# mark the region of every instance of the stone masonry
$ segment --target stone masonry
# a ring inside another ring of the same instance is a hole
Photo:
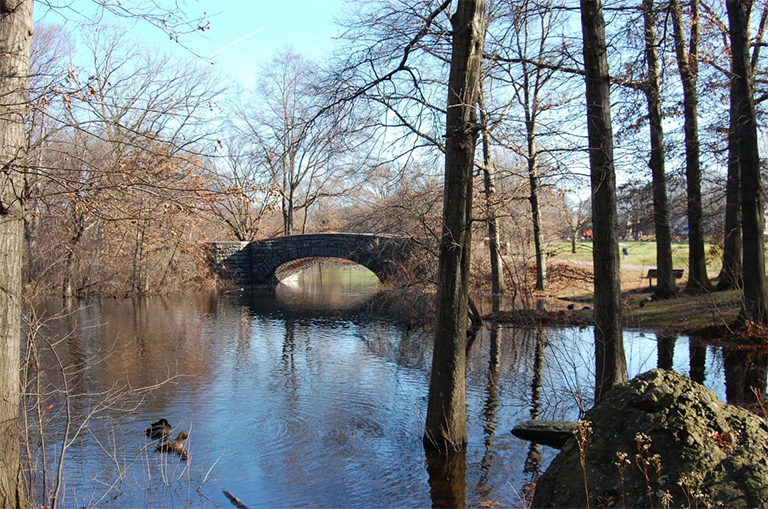
[[[386,235],[342,233],[323,233],[288,236],[249,242],[209,242],[207,246],[211,265],[221,277],[249,284],[264,284],[272,281],[277,268],[286,263],[303,258],[326,257],[342,258],[360,264],[375,273],[382,282],[396,276],[402,263],[407,259],[410,253],[411,241],[405,237]]]

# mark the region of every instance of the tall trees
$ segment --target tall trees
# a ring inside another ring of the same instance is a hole
[[[753,0],[727,0],[727,5],[732,51],[731,98],[736,120],[730,142],[740,165],[743,241],[743,300],[740,320],[768,323],[768,297],[765,284],[763,185],[760,176],[760,166],[752,70],[750,59],[749,23]]]
[[[623,345],[620,293],[620,279],[613,142],[610,107],[610,84],[605,37],[605,25],[601,0],[581,0],[581,22],[582,26],[586,88],[589,153],[592,195],[594,286],[595,349],[596,371],[595,398],[599,399],[613,384],[626,380],[626,363]]]
[[[655,9],[653,0],[643,0],[644,33],[647,74],[644,89],[648,105],[648,112],[650,128],[650,142],[651,154],[649,164],[652,175],[654,220],[657,244],[656,261],[658,273],[657,285],[654,295],[658,298],[669,298],[675,294],[676,286],[672,263],[670,219],[665,166],[665,157],[661,95],[659,56],[657,46]]]
[[[240,108],[239,117],[243,125],[242,134],[249,142],[254,161],[266,170],[270,180],[263,185],[276,189],[280,196],[280,208],[283,218],[283,235],[289,235],[297,229],[303,232],[304,227],[297,228],[297,214],[303,211],[306,220],[308,208],[330,190],[327,184],[340,174],[349,160],[344,157],[363,140],[359,135],[368,127],[368,123],[345,103],[337,103],[332,106],[322,90],[320,69],[314,64],[289,48],[280,52],[261,73],[254,100],[246,106]],[[363,161],[355,161],[354,166],[360,165]]]
[[[498,196],[496,192],[496,169],[493,154],[491,135],[488,127],[489,123],[488,112],[484,97],[484,79],[482,75],[479,82],[478,105],[481,123],[484,127],[482,131],[483,165],[482,165],[485,201],[485,220],[488,226],[489,252],[491,268],[492,300],[493,311],[499,311],[503,305],[503,295],[505,291],[503,265],[503,261],[500,246],[500,237],[498,211]]]
[[[537,140],[539,133],[539,118],[542,113],[554,106],[554,102],[545,97],[544,90],[555,74],[560,61],[548,47],[557,17],[551,1],[541,3],[524,1],[514,3],[512,17],[513,51],[519,66],[518,78],[512,81],[515,91],[514,98],[522,110],[525,130],[525,140],[524,149],[520,151],[525,162],[529,185],[529,198],[536,262],[536,289],[543,290],[547,288],[547,261],[540,204],[541,172],[542,160]],[[548,67],[543,67],[536,62],[548,62]]]
[[[557,158],[565,153],[563,141],[569,136],[563,136],[564,106],[568,105],[572,96],[564,92],[566,80],[574,74],[561,72],[565,64],[567,51],[557,31],[563,27],[564,16],[554,1],[508,1],[499,2],[494,17],[489,23],[493,28],[489,42],[490,79],[486,80],[497,104],[491,123],[497,143],[516,154],[521,162],[521,173],[527,181],[534,251],[536,263],[536,289],[543,290],[548,286],[544,219],[542,213],[543,183],[548,169],[564,166]]]
[[[212,105],[221,91],[215,75],[188,62],[180,65],[162,53],[148,51],[115,30],[103,26],[94,33],[84,31],[84,43],[77,49],[90,51],[75,55],[68,64],[67,83],[56,88],[62,99],[46,107],[47,135],[36,148],[35,166],[27,173],[28,180],[44,183],[29,188],[30,198],[48,213],[38,222],[37,233],[55,239],[44,251],[49,270],[46,277],[52,281],[58,275],[64,297],[74,296],[94,289],[111,293],[130,291],[142,293],[170,277],[164,269],[176,267],[178,242],[190,230],[192,211],[202,202],[203,182],[200,178],[198,151],[214,128]],[[93,263],[101,257],[124,261],[106,270],[108,263]],[[119,288],[128,282],[130,289]],[[172,216],[177,224],[169,224]]]
[[[729,120],[728,166],[726,185],[726,202],[724,226],[723,259],[722,269],[718,277],[717,289],[722,290],[742,287],[743,260],[742,245],[741,175],[739,148],[739,144],[736,138],[736,127],[740,119],[740,98],[731,93],[730,97]],[[768,25],[768,3],[764,3],[757,30],[754,40],[750,44],[752,48],[752,55],[750,63],[750,72],[753,80],[752,93],[754,97],[754,79],[766,29]],[[721,29],[727,46],[727,41],[731,40],[730,30],[718,19],[713,23]],[[723,69],[714,64],[726,74],[732,83],[733,77],[733,70]],[[730,48],[726,47],[726,51],[731,55],[731,64],[733,59]],[[717,15],[712,12],[713,18]]]
[[[212,177],[209,182],[214,199],[210,200],[210,213],[219,221],[226,225],[229,235],[240,241],[255,241],[260,231],[263,217],[276,206],[279,193],[275,187],[263,183],[257,156],[250,154],[241,137],[235,135],[223,141],[220,148],[225,152],[219,160],[221,162],[211,169]]]
[[[697,90],[699,49],[699,0],[690,0],[690,34],[689,47],[686,49],[685,25],[682,9],[678,0],[670,0],[669,6],[673,24],[674,42],[683,91],[683,104],[686,158],[687,201],[689,248],[689,276],[685,291],[694,292],[713,290],[707,274],[702,213],[700,147],[698,125],[698,94]]]
[[[0,441],[4,444],[0,448],[0,507],[20,507],[22,498],[19,482],[19,453],[20,355],[21,281],[23,229],[23,206],[20,193],[23,188],[23,173],[26,162],[25,141],[26,86],[29,73],[29,59],[33,24],[32,20],[33,0],[8,0],[0,2],[0,110],[0,154],[2,170],[0,174],[0,289],[0,350]]]
[[[478,131],[476,107],[483,52],[485,0],[460,0],[451,20],[453,39],[446,119],[445,175],[443,220],[440,247],[435,335],[426,426],[424,440],[425,446],[446,450],[463,450],[467,439],[465,416],[465,352],[469,280],[473,175],[475,146]]]

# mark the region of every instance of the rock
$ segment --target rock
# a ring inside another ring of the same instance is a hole
[[[537,482],[532,507],[586,507],[584,471],[587,479],[591,507],[663,507],[662,497],[667,496],[670,507],[703,507],[720,505],[731,508],[768,507],[768,426],[763,419],[743,409],[725,404],[710,390],[673,371],[653,370],[611,389],[583,420],[590,422],[592,433],[586,449],[584,469],[581,464],[577,435],[569,439],[562,450]],[[620,463],[617,453],[626,453],[626,460]],[[662,469],[657,473],[656,464]]]
[[[577,422],[557,421],[529,420],[520,423],[512,430],[512,434],[519,438],[535,442],[555,448],[560,449],[573,434],[577,426]]]

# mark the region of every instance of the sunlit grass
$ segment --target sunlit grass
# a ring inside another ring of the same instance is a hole
[[[637,266],[644,268],[656,268],[656,241],[622,241],[619,243],[620,249],[626,245],[628,252],[627,260],[622,259],[622,264]],[[592,241],[584,241],[576,243],[576,253],[571,253],[571,244],[568,240],[551,244],[548,251],[550,255],[554,255],[555,260],[574,261],[592,261]],[[688,244],[684,242],[677,242],[672,244],[673,267],[687,270],[689,250]],[[705,251],[707,255],[707,267],[710,272],[719,272],[721,265],[721,257],[717,254],[712,252],[710,244],[705,244]]]

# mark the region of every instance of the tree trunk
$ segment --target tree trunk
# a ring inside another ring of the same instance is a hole
[[[761,181],[753,82],[749,57],[749,21],[753,0],[728,0],[727,5],[732,51],[731,95],[738,121],[735,124],[731,142],[735,145],[741,173],[742,226],[743,236],[743,290],[742,309],[739,317],[742,322],[751,321],[768,324],[768,299],[765,283],[763,190]]]
[[[23,230],[23,206],[19,194],[23,188],[23,174],[26,161],[24,125],[27,81],[29,70],[30,43],[33,29],[31,0],[0,0],[0,49],[2,56],[0,60],[0,154],[3,170],[0,174],[0,286],[3,290],[0,294],[0,362],[0,470],[0,507],[19,507],[22,502],[21,486],[19,482],[20,459],[19,455],[20,357],[21,281]]]
[[[543,290],[547,289],[546,254],[544,251],[539,200],[539,177],[537,169],[537,157],[535,139],[535,120],[530,119],[526,121],[527,149],[527,160],[530,191],[529,201],[531,208],[536,264],[536,290]],[[531,117],[530,112],[526,112],[526,117]]]
[[[724,224],[723,266],[718,277],[717,290],[726,290],[742,287],[742,274],[743,270],[742,249],[741,173],[739,159],[734,138],[735,125],[738,118],[737,103],[731,93],[730,110],[729,145],[728,174],[726,184],[726,206]],[[760,53],[764,33],[768,24],[768,2],[763,8],[755,40],[751,43],[752,53],[750,68],[753,81]]]
[[[737,121],[736,102],[731,94],[730,115],[728,168],[726,186],[726,203],[724,223],[724,233],[723,262],[717,285],[717,290],[727,290],[741,287],[742,265],[741,188],[740,162],[734,137],[735,125]]]
[[[699,22],[698,0],[691,0],[691,26],[690,51],[686,50],[684,24],[681,10],[678,0],[669,0],[674,29],[674,43],[682,82],[686,160],[687,204],[689,247],[689,277],[685,291],[691,293],[713,290],[707,274],[704,244],[704,235],[702,215],[700,149],[698,133],[698,97],[697,92],[698,62]]]
[[[465,415],[465,353],[470,260],[472,192],[475,145],[478,130],[476,110],[480,72],[482,64],[485,0],[459,0],[456,12],[451,19],[453,30],[453,46],[449,81],[446,126],[445,177],[443,221],[440,245],[435,336],[424,442],[426,448],[437,448],[444,451],[465,449],[467,438]]]
[[[646,92],[649,114],[651,154],[649,165],[652,172],[654,218],[657,246],[657,286],[654,294],[654,298],[665,299],[674,296],[676,292],[676,285],[673,271],[670,220],[665,169],[665,157],[663,128],[662,123],[663,119],[661,101],[659,64],[655,26],[656,22],[653,0],[643,0],[643,8],[645,27],[646,58],[648,69]]]
[[[291,189],[288,197],[283,196],[283,209],[284,231],[284,235],[287,236],[291,235],[293,230],[294,213],[294,209],[293,190]]]
[[[491,268],[492,290],[492,305],[493,311],[499,311],[503,307],[504,279],[502,258],[500,250],[500,240],[498,222],[496,211],[495,167],[492,152],[490,133],[484,128],[482,132],[484,189],[485,194],[486,216],[489,238],[489,252]],[[484,98],[483,80],[481,78],[478,93],[478,103],[480,114],[481,125],[488,126],[488,121]]]
[[[599,399],[613,384],[626,380],[626,362],[624,352],[622,332],[622,312],[620,298],[620,267],[618,243],[617,215],[612,131],[610,107],[610,84],[605,37],[605,26],[601,0],[580,0],[584,51],[589,149],[591,176],[593,233],[595,348],[596,371],[595,400]]]

